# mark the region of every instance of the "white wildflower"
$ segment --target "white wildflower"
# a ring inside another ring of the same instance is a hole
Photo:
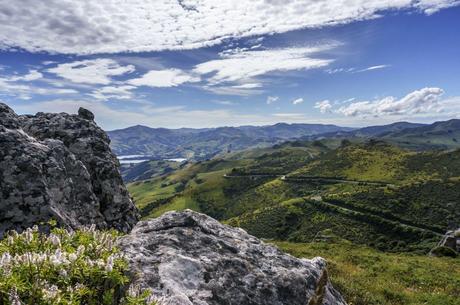
[[[128,289],[127,294],[131,297],[135,298],[141,295],[141,289],[139,285],[130,285]]]
[[[68,257],[70,261],[71,262],[73,263],[74,262],[78,259],[78,255],[74,253],[69,254],[69,257]]]
[[[56,235],[52,233],[51,233],[49,237],[48,236],[48,240],[51,241],[49,242],[55,246],[59,247],[61,244],[60,238]]]
[[[5,252],[5,254],[4,252],[0,258],[0,267],[2,267],[6,266],[10,264],[12,260],[12,257],[9,252]]]
[[[84,252],[85,251],[85,247],[84,245],[80,245],[77,249],[77,256],[81,256]]]
[[[56,249],[55,254],[50,256],[50,260],[53,265],[57,266],[63,264],[63,257],[62,253],[60,249]]]
[[[10,235],[7,237],[7,242],[8,246],[10,246],[14,244],[14,237]]]
[[[33,241],[33,236],[34,238],[32,230],[29,228],[25,231],[24,235],[27,242],[30,243]]]
[[[112,255],[108,257],[106,266],[105,267],[106,272],[112,272],[113,270],[114,258]]]
[[[20,305],[22,304],[17,293],[17,291],[14,287],[9,293],[9,301],[11,305]]]
[[[66,270],[63,268],[59,270],[59,275],[64,278],[67,278],[68,274]]]
[[[52,300],[57,298],[60,292],[57,286],[55,285],[53,285],[47,288],[43,288],[42,290],[44,298],[48,300]]]
[[[97,266],[101,268],[104,268],[106,264],[105,263],[102,259],[98,259],[96,262]]]

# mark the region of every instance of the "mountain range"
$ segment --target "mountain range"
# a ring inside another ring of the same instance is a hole
[[[352,131],[352,128],[318,124],[292,124],[280,123],[275,125],[265,126],[247,126],[194,129],[186,128],[177,129],[151,128],[139,125],[118,130],[109,131],[108,134],[112,141],[111,146],[116,155],[147,155],[154,159],[183,158],[201,160],[210,158],[220,153],[256,147],[267,147],[288,140],[327,133]]]
[[[431,124],[425,124],[405,122],[397,122],[392,124],[359,128],[342,127],[334,125],[312,124],[292,124],[280,123],[268,126],[251,126],[229,127],[195,129],[187,128],[176,129],[154,128],[139,125],[108,132],[113,150],[117,155],[145,155],[152,159],[184,158],[194,160],[202,160],[209,159],[219,154],[259,147],[267,147],[287,141],[298,139],[303,140],[334,139],[355,139],[378,138],[402,147],[416,150],[439,149],[451,149],[460,147],[460,120],[453,119],[448,121],[442,121]]]

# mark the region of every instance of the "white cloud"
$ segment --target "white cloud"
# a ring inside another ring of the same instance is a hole
[[[132,99],[134,96],[132,92],[131,91],[137,87],[128,85],[123,85],[121,86],[105,86],[95,90],[91,93],[87,95],[89,95],[99,100],[103,100],[106,101],[110,99]]]
[[[232,86],[233,88],[240,89],[252,89],[259,88],[263,86],[261,83],[245,83],[247,84],[236,85]]]
[[[324,100],[322,101],[316,102],[314,108],[319,109],[320,112],[323,113],[327,113],[331,111],[332,107],[332,106],[329,100]]]
[[[394,115],[404,115],[425,113],[442,111],[441,98],[444,92],[441,88],[425,88],[412,92],[400,99],[391,96],[372,101],[364,101],[354,102],[346,106],[339,108],[337,112],[346,116],[350,116],[367,117],[371,116],[376,117]]]
[[[213,60],[199,64],[195,67],[194,72],[201,75],[205,75],[209,76],[209,82],[214,85],[229,82],[247,82],[255,77],[267,74],[271,72],[279,71],[304,70],[313,69],[326,66],[332,62],[332,59],[322,59],[313,57],[314,54],[334,48],[338,44],[325,44],[325,45],[314,47],[297,47],[278,49],[250,51],[245,50],[232,53],[221,53],[221,59]]]
[[[326,69],[325,72],[329,74],[346,73],[359,73],[369,71],[377,70],[387,68],[391,66],[389,65],[381,64],[383,65],[378,65],[370,66],[365,68],[359,69],[354,67],[346,68],[340,68],[330,69]]]
[[[456,0],[421,0],[416,3],[416,7],[417,7],[422,10],[426,14],[430,15],[435,13],[442,9],[443,9],[455,6],[460,4],[460,1]]]
[[[261,89],[263,88],[238,88],[238,86],[234,86],[230,85],[226,86],[221,85],[217,86],[209,85],[205,85],[200,88],[219,95],[240,96],[249,96],[259,94],[261,94],[265,91]]]
[[[213,103],[222,105],[227,106],[231,106],[238,105],[238,103],[232,101],[224,100],[216,100],[218,101],[213,101]]]
[[[246,1],[224,0],[188,0],[124,1],[102,0],[98,1],[84,0],[50,0],[44,1],[22,0],[20,1],[0,1],[0,10],[2,25],[0,29],[0,47],[4,49],[15,47],[22,48],[33,52],[44,51],[57,53],[84,54],[155,51],[159,50],[199,48],[219,43],[228,38],[246,37],[285,32],[303,28],[315,28],[380,17],[382,12],[391,9],[410,9],[432,14],[440,9],[459,4],[458,0],[300,0],[256,0]]]
[[[283,119],[283,120],[288,119],[305,119],[305,115],[304,114],[296,113],[275,113],[271,115],[274,117],[275,117]]]
[[[100,59],[76,61],[69,63],[64,63],[60,64],[55,67],[47,69],[47,72],[55,74],[60,77],[75,83],[94,84],[98,84],[107,85],[111,83],[113,76],[120,76],[134,71],[135,67],[132,65],[121,66],[114,60],[106,58],[98,58]]]
[[[279,97],[277,96],[268,96],[266,100],[267,105],[268,104],[271,104],[279,100]]]
[[[298,98],[292,101],[293,106],[294,105],[297,105],[303,103],[304,101],[304,99],[302,98]]]
[[[328,69],[324,71],[328,73],[329,74],[333,74],[347,72],[352,72],[356,69],[352,67],[353,68],[342,68]]]
[[[389,65],[374,65],[376,66],[372,66],[356,71],[357,73],[359,72],[363,72],[377,70],[387,68],[391,66]]]
[[[199,82],[200,78],[199,77],[178,69],[170,68],[172,69],[160,70],[153,70],[148,72],[141,77],[127,81],[127,83],[137,86],[164,87],[174,87],[184,83],[191,82]]]
[[[73,89],[37,86],[29,83],[36,80],[42,80],[43,74],[35,70],[30,70],[27,74],[21,75],[16,74],[12,76],[8,77],[0,77],[0,95],[10,96],[15,97],[19,99],[26,100],[30,100],[34,94],[41,95],[57,95],[76,94],[79,92]]]
[[[32,81],[40,79],[43,77],[43,74],[41,73],[36,70],[30,70],[28,73],[28,74],[20,76],[14,76],[10,78],[10,81]]]

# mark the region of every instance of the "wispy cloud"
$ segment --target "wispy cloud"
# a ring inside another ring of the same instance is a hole
[[[374,65],[376,66],[372,66],[359,70],[355,71],[355,73],[357,73],[369,71],[384,69],[390,67],[390,65]]]
[[[271,104],[272,104],[279,100],[279,97],[277,96],[268,96],[266,100],[266,104],[270,105]]]
[[[107,85],[111,83],[113,76],[118,76],[133,72],[135,71],[135,67],[132,65],[121,66],[114,60],[106,58],[98,58],[100,59],[77,61],[59,64],[55,67],[47,69],[46,72],[54,74],[57,76],[75,83],[94,84],[98,84]]]
[[[226,106],[231,106],[238,105],[238,103],[236,102],[225,100],[215,100],[217,101],[213,101],[213,103]]]
[[[148,72],[141,77],[127,81],[127,83],[132,85],[139,86],[162,87],[173,87],[189,82],[200,82],[200,77],[184,71],[183,70],[171,68],[172,69],[160,70],[153,70]]]
[[[304,101],[304,99],[302,98],[298,98],[292,101],[293,106],[294,105],[297,105],[303,103]]]
[[[329,50],[337,46],[337,42],[320,46],[312,47],[296,47],[276,49],[251,51],[246,50],[228,53],[221,53],[221,58],[201,63],[197,65],[193,71],[200,75],[208,77],[208,82],[212,85],[217,85],[230,82],[248,83],[253,78],[277,71],[306,70],[318,68],[326,66],[333,62],[333,59],[325,59],[318,56],[318,53]]]

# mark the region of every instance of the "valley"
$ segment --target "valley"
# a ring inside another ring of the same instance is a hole
[[[252,149],[220,155],[210,160],[183,163],[181,167],[164,174],[129,183],[128,188],[139,208],[144,219],[161,216],[165,211],[190,209],[202,212],[232,226],[243,228],[249,233],[279,246],[291,254],[301,257],[320,255],[328,259],[333,284],[339,287],[350,304],[457,304],[460,280],[460,263],[457,259],[445,257],[428,257],[427,253],[436,246],[448,229],[457,228],[460,222],[460,150],[407,149],[407,145],[398,146],[393,142],[378,138],[352,138],[348,139],[338,138],[327,138],[320,140],[298,140],[285,142],[271,147]],[[412,274],[395,282],[386,281],[404,273]],[[449,285],[445,287],[442,277],[449,278]],[[423,281],[429,281],[430,285],[419,287]],[[437,276],[433,275],[429,268],[436,268]]]

